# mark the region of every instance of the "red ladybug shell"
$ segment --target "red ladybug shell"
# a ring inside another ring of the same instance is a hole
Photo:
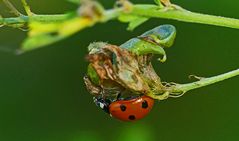
[[[133,99],[127,100],[120,100],[113,102],[109,105],[109,111],[111,115],[111,116],[123,121],[133,121],[138,120],[146,116],[151,110],[154,104],[154,99],[151,98],[147,96],[142,96]]]

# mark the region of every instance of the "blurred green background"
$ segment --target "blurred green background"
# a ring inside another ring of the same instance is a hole
[[[140,35],[143,32],[161,24],[172,24],[176,26],[178,34],[174,46],[167,50],[168,58],[167,62],[163,64],[155,61],[153,65],[164,81],[171,81],[181,83],[193,81],[188,79],[188,75],[193,74],[200,76],[208,77],[229,71],[238,68],[239,64],[239,51],[238,44],[239,30],[227,28],[196,24],[186,23],[170,20],[152,19],[131,32],[125,30],[128,25],[113,21],[104,24],[98,24],[79,33],[65,40],[44,48],[33,51],[20,56],[17,56],[8,51],[18,48],[22,41],[26,36],[26,32],[16,29],[6,27],[0,28],[0,141],[105,141],[109,140],[120,141],[170,141],[174,140],[181,141],[239,141],[239,107],[238,103],[239,97],[239,79],[238,77],[216,84],[189,92],[180,98],[156,102],[153,110],[147,117],[139,121],[131,123],[122,122],[115,119],[111,118],[94,105],[92,97],[86,90],[82,79],[86,71],[87,63],[85,59],[88,44],[94,41],[107,41],[110,43],[118,45],[133,37]],[[239,1],[235,0],[220,1],[218,0],[174,0],[173,2],[193,11],[217,15],[239,18],[238,9]],[[42,0],[40,1],[30,1],[30,5],[35,13],[62,13],[70,10],[74,10],[77,6],[62,0]],[[103,0],[102,1],[106,7],[111,7],[115,1]],[[7,10],[0,1],[0,13],[7,15]],[[153,0],[135,0],[134,3],[153,3]],[[21,10],[20,2],[12,0]]]

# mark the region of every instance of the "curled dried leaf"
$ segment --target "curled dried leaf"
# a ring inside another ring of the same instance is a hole
[[[142,94],[146,95],[151,94],[157,88],[157,92],[164,88],[161,82],[159,76],[155,72],[150,62],[152,55],[148,54],[149,55],[142,55],[140,56],[133,53],[128,50],[115,45],[105,44],[107,43],[97,42],[99,43],[94,43],[89,46],[90,52],[87,58],[91,65],[94,69],[99,78],[99,88],[100,86],[104,92],[106,89],[111,89],[115,90],[113,94],[122,93],[126,91],[130,91],[136,94]],[[88,74],[90,80],[96,80],[92,73]],[[105,92],[101,93],[101,94],[105,95]]]

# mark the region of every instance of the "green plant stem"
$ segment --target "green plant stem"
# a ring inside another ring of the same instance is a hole
[[[237,19],[223,17],[219,16],[215,16],[206,14],[202,14],[193,12],[183,9],[162,9],[158,9],[158,7],[153,5],[135,5],[131,14],[148,17],[161,18],[177,20],[187,22],[196,23],[207,24],[211,25],[222,26],[226,27],[235,28],[239,29],[239,20]]]
[[[29,6],[26,1],[27,0],[21,0],[21,1],[26,12],[28,16],[32,16],[33,14],[31,11],[31,10]]]
[[[60,15],[41,15],[25,16],[23,15],[18,17],[4,18],[0,18],[0,25],[5,25],[10,26],[16,24],[25,24],[29,22],[30,20],[33,21],[41,22],[45,23],[49,23],[53,22],[62,21],[65,19],[66,19],[67,15],[63,14],[58,14]]]
[[[157,6],[155,5],[139,4],[137,5],[132,5],[132,10],[126,13],[122,10],[114,9],[106,10],[104,19],[106,19],[105,21],[111,20],[117,18],[120,14],[124,13],[124,14],[140,16],[151,18],[157,18],[170,19],[188,22],[205,24],[235,28],[239,29],[239,20],[237,19],[223,17],[204,14],[197,13],[188,11],[184,9],[174,9],[169,7],[161,8],[161,9]],[[30,18],[33,21],[50,22],[48,23],[52,22],[64,20],[65,15],[64,14],[60,14],[58,15],[40,15],[24,16],[9,18],[0,18],[0,25],[4,25],[21,24],[28,23]]]
[[[2,18],[0,16],[0,25],[5,25],[9,26],[17,24],[25,24],[29,22],[30,20],[32,21],[46,23],[59,22],[63,21],[67,18],[67,14],[63,14],[49,15],[39,15],[33,14],[35,15],[29,16],[22,15],[18,17]],[[111,10],[107,10],[104,14],[104,15],[103,19],[99,20],[102,22],[106,22],[106,21],[114,19],[119,16],[121,9],[113,9]]]
[[[178,84],[169,88],[169,92],[172,93],[184,93],[188,91],[202,87],[209,85],[225,80],[239,75],[239,69],[237,69],[226,73],[211,77],[207,78],[202,78],[201,80],[194,82],[186,84]]]

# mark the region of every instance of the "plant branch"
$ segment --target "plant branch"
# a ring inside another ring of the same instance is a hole
[[[168,93],[175,93],[179,95],[188,91],[202,87],[209,85],[225,80],[239,75],[239,69],[237,69],[226,73],[211,77],[207,78],[201,78],[201,80],[191,83],[185,84],[177,84],[174,86],[169,87],[168,91],[170,92]]]
[[[17,17],[5,18],[1,18],[0,16],[0,25],[5,25],[10,26],[16,24],[27,24],[30,20],[38,22],[46,23],[50,23],[55,22],[62,21],[67,18],[65,17],[68,15],[63,14],[60,14],[56,15],[35,15],[28,17],[30,16],[24,16],[24,15]]]
[[[122,10],[120,10],[112,9],[104,11],[106,12],[104,19],[111,20],[117,18],[120,14],[124,13],[124,14],[141,16],[151,18],[155,18],[170,19],[188,22],[205,24],[235,28],[239,29],[239,20],[237,19],[223,17],[204,14],[197,13],[188,11],[184,9],[177,9],[166,7],[160,9],[158,6],[154,5],[140,4],[136,4],[138,5],[132,5],[132,10],[126,13]],[[64,14],[60,15],[35,15],[31,16],[31,20],[38,21],[50,22],[62,20],[62,19],[58,17],[64,17]],[[5,18],[0,18],[0,24],[8,25],[22,23],[20,24],[29,22],[29,17],[27,16],[23,16],[25,17]],[[28,6],[24,6],[28,12],[26,13],[30,13],[30,10]],[[20,13],[15,10],[14,11],[15,14],[20,15]],[[10,3],[8,3],[9,7],[12,7]],[[7,2],[9,1],[5,0],[3,1]],[[11,8],[12,10],[16,8]]]
[[[31,11],[30,7],[27,3],[26,0],[21,0],[21,1],[26,12],[28,16],[32,16],[33,14]]]
[[[178,9],[167,7],[159,8],[158,6],[154,5],[140,4],[136,4],[138,5],[132,5],[132,7],[131,11],[124,12],[124,10],[111,9],[105,11],[103,19],[108,19],[102,21],[106,21],[114,19],[118,17],[122,14],[141,16],[142,17],[155,18],[170,19],[188,22],[206,24],[220,26],[226,27],[235,28],[239,29],[239,20],[237,19],[223,17],[204,14],[197,13],[188,11],[184,9]],[[39,21],[47,23],[49,22],[50,23],[56,21],[60,21],[64,19],[64,14],[59,14],[61,15],[32,15],[31,18],[32,21]],[[7,18],[0,18],[0,25],[4,24],[5,25],[17,24],[28,23],[29,21],[29,16],[19,16],[21,17]],[[20,15],[20,13],[15,10],[14,9],[14,13]],[[28,9],[27,11],[31,10],[27,8]]]
[[[237,19],[223,17],[219,16],[215,16],[211,15],[198,13],[189,11],[184,9],[167,9],[167,7],[160,9],[156,6],[152,5],[135,5],[133,8],[132,12],[129,14],[133,14],[141,16],[159,18],[170,19],[182,21],[187,22],[196,23],[207,24],[211,25],[222,26],[226,27],[235,28],[239,29],[239,20]]]

